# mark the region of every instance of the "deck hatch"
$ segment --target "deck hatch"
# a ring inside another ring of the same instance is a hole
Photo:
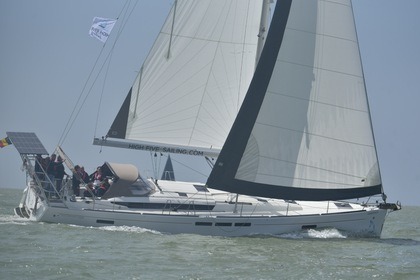
[[[193,185],[196,189],[198,192],[209,192],[207,188],[205,186],[197,185]]]

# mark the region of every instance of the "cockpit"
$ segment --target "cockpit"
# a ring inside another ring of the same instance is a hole
[[[121,164],[105,162],[101,168],[107,177],[112,177],[112,183],[109,188],[102,197],[102,199],[106,199],[116,197],[126,196],[127,197],[140,196],[144,196],[149,194],[155,190],[155,186],[151,183],[141,177],[137,169],[134,165],[128,164]]]

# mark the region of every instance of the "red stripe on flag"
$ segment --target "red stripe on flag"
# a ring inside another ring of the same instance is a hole
[[[8,137],[1,139],[0,142],[0,148],[2,148],[10,144],[11,144],[11,142]]]

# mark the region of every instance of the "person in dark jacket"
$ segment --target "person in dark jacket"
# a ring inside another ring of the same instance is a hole
[[[78,165],[77,164],[74,168],[72,179],[72,187],[73,193],[75,196],[79,196],[80,194],[80,185],[81,181],[79,180],[80,176],[80,166]]]
[[[62,186],[62,182],[65,175],[68,176],[68,175],[65,171],[62,158],[59,155],[55,164],[55,171],[56,187],[58,192],[60,192]]]
[[[44,159],[43,159],[41,154],[37,154],[35,161],[35,172],[38,179],[42,181],[44,178],[44,174],[43,169]]]
[[[81,178],[83,182],[87,184],[87,182],[88,184],[90,180],[89,175],[85,170],[83,166],[80,166],[80,170],[79,173]]]

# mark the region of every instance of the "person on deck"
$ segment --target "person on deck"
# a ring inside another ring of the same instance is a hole
[[[93,181],[93,184],[95,187],[100,186],[101,183],[104,178],[103,177],[102,170],[100,166],[98,166],[96,171],[91,175],[91,181]]]
[[[96,188],[94,192],[95,196],[100,197],[102,197],[109,188],[110,186],[110,182],[109,184],[108,180],[104,180],[100,185],[100,186]]]
[[[47,176],[45,179],[46,182],[45,189],[49,197],[53,195],[55,192],[54,188],[55,180],[55,162],[56,158],[55,154],[52,154],[51,157],[46,157],[44,161],[45,165],[45,170],[47,174]]]
[[[80,185],[81,181],[79,180],[80,176],[80,167],[79,165],[75,165],[74,168],[72,180],[72,185],[73,193],[75,196],[79,196],[80,194]]]
[[[48,158],[49,160],[47,164],[46,172],[52,183],[56,183],[54,182],[56,175],[56,155],[54,154],[52,154],[51,157]]]
[[[44,178],[44,174],[43,169],[44,159],[43,159],[41,154],[37,154],[36,156],[35,163],[35,173],[38,178],[38,179],[42,181]]]
[[[55,163],[55,169],[56,185],[57,191],[60,192],[62,186],[62,182],[65,174],[67,177],[68,175],[65,171],[65,170],[61,156],[58,156],[57,160]]]
[[[80,166],[80,171],[79,173],[81,178],[84,183],[89,183],[90,179],[88,174],[85,170],[83,166]]]

